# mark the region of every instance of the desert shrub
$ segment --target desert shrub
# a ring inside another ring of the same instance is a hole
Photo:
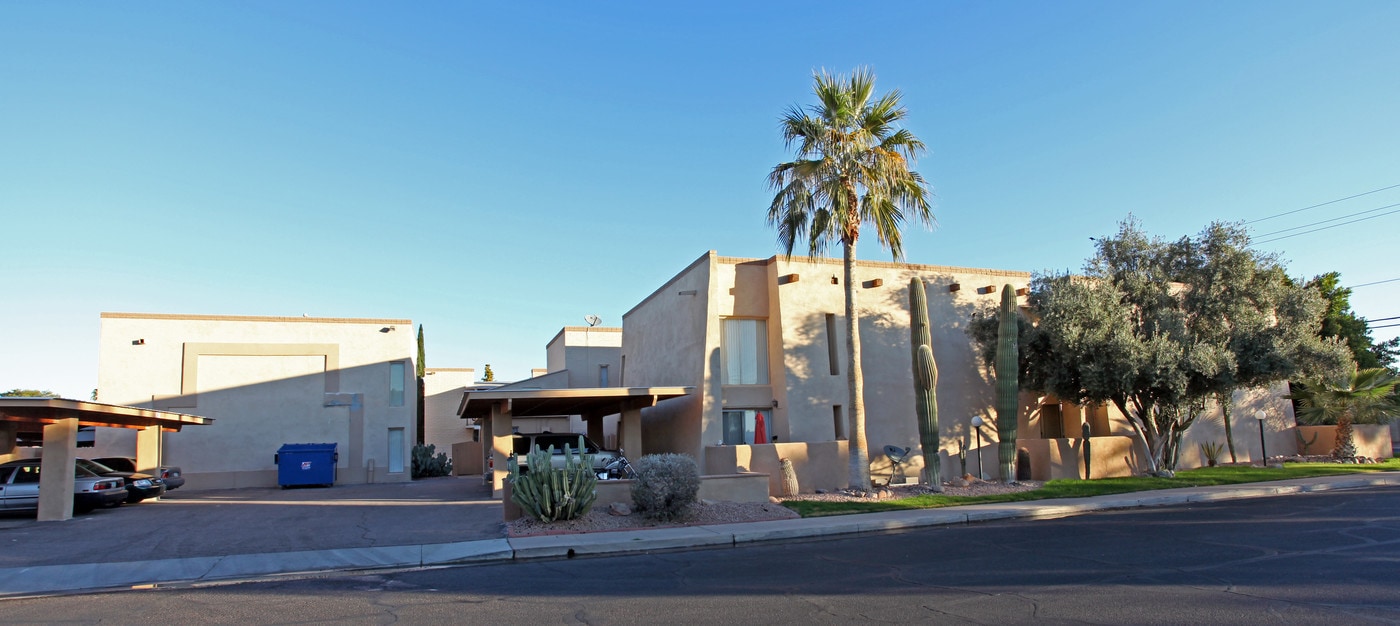
[[[526,456],[528,472],[522,474],[516,457],[512,455],[508,460],[508,467],[512,501],[519,505],[524,513],[541,522],[574,519],[587,514],[596,500],[597,476],[593,469],[593,455],[578,453],[584,448],[581,436],[578,448],[564,447],[564,468],[555,468],[551,462],[554,446],[542,451],[537,444]]]
[[[412,450],[412,458],[411,477],[415,479],[429,477],[449,476],[452,472],[452,463],[446,453],[437,453],[433,444],[417,444]]]
[[[700,479],[698,467],[694,459],[684,454],[667,453],[643,456],[634,466],[637,476],[632,486],[631,493],[634,509],[645,517],[661,520],[671,520],[682,516],[696,500],[700,485]]]

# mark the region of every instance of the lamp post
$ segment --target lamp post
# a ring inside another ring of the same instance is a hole
[[[1259,427],[1261,447],[1261,467],[1267,467],[1267,454],[1265,446],[1265,422],[1267,418],[1267,414],[1262,410],[1255,410],[1254,417],[1258,423]]]
[[[974,416],[971,420],[971,424],[976,432],[977,448],[977,456],[978,478],[980,480],[984,479],[981,452],[982,447],[981,432],[981,428],[985,422],[981,416]]]

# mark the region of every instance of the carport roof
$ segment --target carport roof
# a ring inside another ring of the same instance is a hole
[[[465,392],[457,414],[466,419],[490,418],[492,406],[505,402],[512,417],[529,417],[583,415],[607,415],[630,409],[652,406],[663,400],[690,395],[695,387],[669,386],[663,387],[539,389],[482,390]]]
[[[139,428],[158,426],[167,431],[178,431],[185,425],[210,425],[214,419],[192,415],[128,406],[107,404],[59,398],[25,398],[7,397],[0,399],[0,422],[13,422],[33,424],[52,424],[64,419],[78,419],[80,425],[128,428]]]

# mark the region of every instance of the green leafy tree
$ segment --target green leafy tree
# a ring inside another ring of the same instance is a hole
[[[898,90],[877,96],[874,89],[875,75],[868,69],[858,69],[850,76],[815,73],[813,89],[819,104],[802,107],[794,105],[781,118],[780,127],[788,149],[795,149],[796,160],[777,165],[769,175],[769,186],[777,192],[767,212],[767,222],[776,228],[779,245],[789,258],[798,244],[806,244],[810,257],[818,257],[832,242],[839,242],[843,249],[850,435],[850,487],[867,491],[871,486],[867,447],[854,272],[857,244],[863,226],[871,226],[879,243],[897,260],[902,258],[902,226],[910,220],[931,226],[933,220],[927,186],[922,176],[910,168],[926,146],[908,130],[898,127],[907,115]]]
[[[1318,331],[1323,338],[1340,337],[1349,347],[1359,369],[1371,369],[1379,367],[1393,367],[1400,352],[1400,336],[1377,344],[1372,338],[1369,323],[1365,318],[1358,317],[1351,309],[1349,301],[1352,290],[1341,286],[1339,272],[1331,272],[1315,277],[1306,283],[1307,287],[1317,290],[1327,302],[1327,310]]]
[[[62,397],[58,394],[47,390],[23,389],[16,388],[2,393],[0,393],[0,397],[18,397],[41,398],[57,398]]]
[[[490,364],[486,364],[484,368],[483,382],[494,382],[495,376]]]
[[[1332,454],[1335,458],[1351,458],[1356,456],[1352,425],[1356,423],[1384,423],[1400,416],[1400,399],[1395,394],[1400,378],[1385,368],[1358,369],[1349,375],[1317,379],[1295,386],[1290,398],[1297,400],[1299,406],[1298,419],[1311,424],[1336,424],[1336,438]]]
[[[417,339],[417,351],[416,376],[420,379],[424,378],[426,374],[424,334],[421,323],[418,328]]]
[[[1115,237],[1097,239],[1097,254],[1087,262],[1084,276],[1058,275],[1037,276],[1032,282],[1030,306],[1036,325],[1022,324],[1023,387],[1079,403],[1114,404],[1125,416],[1143,446],[1152,471],[1174,468],[1180,439],[1213,397],[1220,400],[1240,388],[1257,387],[1305,373],[1335,372],[1350,365],[1346,349],[1339,342],[1323,340],[1311,331],[1320,321],[1324,305],[1316,292],[1291,283],[1274,257],[1249,250],[1247,233],[1239,226],[1215,223],[1196,236],[1171,242],[1147,236],[1136,221],[1128,219]],[[975,320],[970,330],[987,355],[990,319]]]

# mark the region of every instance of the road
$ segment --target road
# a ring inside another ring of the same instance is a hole
[[[1014,623],[1049,621],[1096,623],[1278,623],[1398,622],[1400,614],[1400,488],[1332,492],[1174,507],[1111,512],[1057,520],[999,522],[827,540],[629,556],[504,564],[171,589],[0,602],[4,622],[227,623],[290,623],[323,622],[386,623],[790,624],[863,622]]]

